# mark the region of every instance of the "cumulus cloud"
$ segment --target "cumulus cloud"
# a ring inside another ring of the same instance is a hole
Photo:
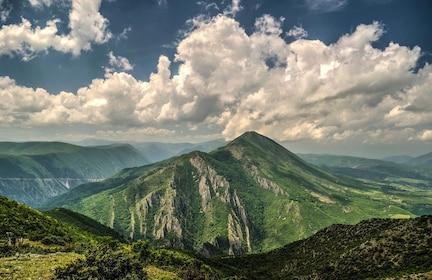
[[[77,124],[89,124],[105,127],[98,134],[126,137],[127,133],[168,135],[182,131],[194,132],[198,129],[210,130],[214,133],[219,132],[228,138],[233,138],[247,130],[255,130],[280,140],[355,141],[364,143],[393,142],[412,140],[430,141],[430,129],[432,117],[430,91],[432,87],[432,66],[427,64],[414,73],[413,69],[422,53],[419,47],[410,48],[392,42],[381,50],[373,45],[384,33],[384,26],[377,22],[359,25],[352,33],[342,35],[337,42],[328,45],[318,40],[302,39],[287,43],[282,37],[285,33],[282,29],[283,18],[276,18],[266,15],[256,20],[255,31],[248,35],[233,17],[222,14],[210,19],[194,18],[194,28],[179,42],[174,60],[179,65],[175,75],[171,71],[171,59],[163,55],[159,59],[157,70],[146,81],[142,81],[125,72],[109,72],[104,79],[96,79],[75,93],[63,92],[57,95],[51,95],[42,89],[33,89],[19,86],[11,79],[4,77],[0,80],[0,107],[2,111],[0,123],[4,126],[8,125]],[[110,53],[111,64],[125,68],[121,58]]]
[[[113,36],[108,29],[108,20],[99,13],[99,9],[101,4],[101,0],[73,0],[69,14],[69,22],[68,26],[70,30],[70,34],[58,34],[57,24],[61,23],[60,19],[53,19],[46,22],[45,26],[33,26],[29,20],[22,18],[20,24],[3,25],[0,31],[0,55],[20,55],[25,61],[30,59],[40,52],[45,52],[51,49],[66,53],[72,53],[75,57],[83,51],[91,50],[91,43],[102,44],[108,41]],[[45,0],[33,0],[29,3],[37,7],[41,5],[50,5],[53,1]]]
[[[293,37],[298,40],[299,39],[303,39],[308,37],[308,33],[301,25],[299,26],[295,26],[292,28],[287,32],[287,36]]]
[[[107,74],[114,72],[116,69],[120,71],[128,71],[133,70],[133,66],[129,61],[127,58],[120,56],[115,56],[111,50],[108,54],[109,60],[109,65],[111,66],[105,69]]]

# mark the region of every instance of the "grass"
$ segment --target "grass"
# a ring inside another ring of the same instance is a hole
[[[147,274],[148,279],[151,280],[173,280],[182,279],[175,274],[175,273],[167,271],[152,265],[149,265],[144,269]]]
[[[0,279],[54,279],[55,269],[61,267],[65,266],[85,256],[75,253],[64,253],[58,252],[56,253],[43,255],[37,254],[23,254],[25,255],[17,254],[12,257],[6,257],[0,258]]]

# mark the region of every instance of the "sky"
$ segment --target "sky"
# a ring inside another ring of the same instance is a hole
[[[166,0],[0,0],[0,141],[77,141],[90,138],[125,142],[129,141],[198,142],[219,138],[232,139],[247,131],[256,131],[283,143],[294,152],[330,153],[376,157],[405,154],[418,155],[432,151],[432,0],[310,0],[274,1],[242,0],[188,1]]]

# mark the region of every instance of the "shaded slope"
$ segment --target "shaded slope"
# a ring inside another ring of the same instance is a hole
[[[234,254],[267,251],[311,235],[320,229],[335,223],[355,223],[370,217],[416,216],[420,208],[432,204],[430,192],[419,190],[410,193],[383,191],[378,186],[370,186],[349,178],[342,178],[323,171],[307,163],[272,140],[254,132],[248,132],[212,153],[194,152],[155,165],[125,171],[106,181],[79,187],[88,195],[70,197],[74,200],[68,202],[68,195],[63,196],[62,205],[93,218],[132,238],[147,238],[156,242],[200,251],[204,254],[225,253]]]
[[[53,210],[57,215],[50,215],[33,209],[8,198],[0,196],[0,221],[1,243],[6,242],[5,232],[10,232],[16,237],[22,237],[34,241],[40,241],[44,244],[53,244],[62,245],[96,241],[103,236],[113,237],[120,240],[118,233],[114,233],[112,229],[107,228],[93,220],[79,214],[73,213],[68,210]]]
[[[0,194],[35,207],[40,206],[47,198],[55,196],[65,192],[69,189],[84,183],[104,179],[124,168],[142,165],[148,161],[135,149],[129,145],[117,145],[94,147],[83,147],[57,142],[39,142],[17,143],[0,143]]]
[[[346,225],[336,224],[322,230],[307,239],[295,242],[265,254],[245,256],[237,256],[233,258],[221,258],[216,261],[238,269],[235,274],[245,276],[249,279],[358,279],[385,278],[432,271],[432,216],[424,216],[413,219],[372,219],[363,221],[355,225]]]

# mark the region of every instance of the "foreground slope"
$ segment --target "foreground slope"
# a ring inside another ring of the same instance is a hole
[[[123,168],[137,166],[147,163],[146,159],[135,149],[129,145],[116,145],[92,147],[84,147],[58,142],[26,142],[22,143],[2,142],[0,146],[0,194],[11,198],[34,207],[38,207],[48,198],[64,193],[69,189],[84,183],[104,179],[111,176]]]
[[[254,132],[247,132],[227,145],[211,153],[193,152],[155,165],[127,170],[106,181],[80,186],[71,192],[71,201],[66,193],[54,206],[63,206],[91,217],[111,227],[133,239],[144,238],[170,245],[199,251],[205,255],[221,253],[235,254],[267,251],[311,235],[321,229],[335,223],[355,223],[367,218],[378,217],[416,216],[420,205],[432,205],[431,192],[419,189],[412,192],[384,192],[375,186],[369,186],[358,181],[342,178],[323,171],[307,163],[272,140]]]
[[[309,238],[289,244],[281,248],[264,254],[243,256],[237,256],[233,258],[224,257],[216,260],[228,267],[236,268],[232,274],[241,275],[249,279],[368,279],[396,277],[414,275],[412,279],[430,279],[432,275],[432,216],[424,216],[413,219],[372,219],[363,221],[355,225],[346,225],[336,224],[321,230]],[[414,277],[416,273],[418,278]]]

